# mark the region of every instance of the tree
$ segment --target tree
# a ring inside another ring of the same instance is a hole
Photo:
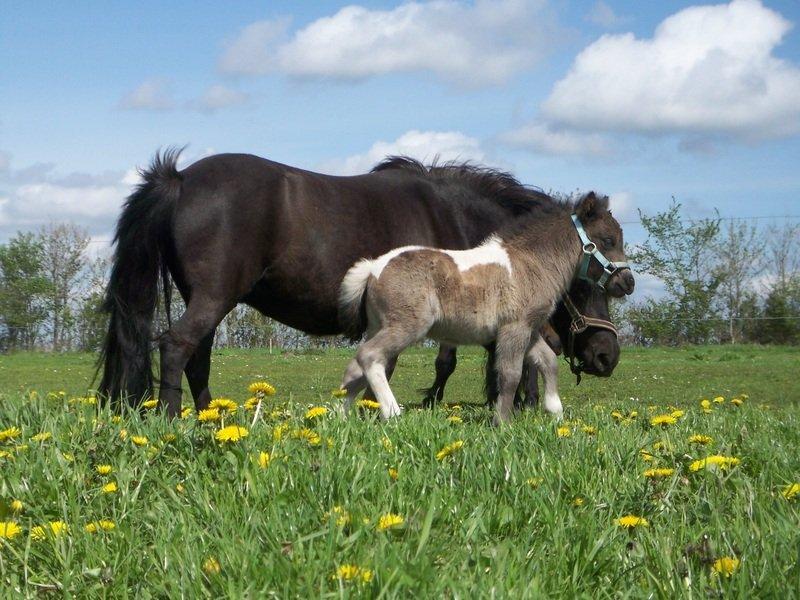
[[[715,250],[720,229],[720,218],[702,219],[685,223],[681,221],[680,214],[681,205],[674,201],[669,209],[650,217],[640,212],[640,219],[648,235],[644,243],[629,254],[630,259],[636,264],[638,271],[656,276],[664,282],[669,295],[671,319],[672,342],[707,343],[711,338],[714,330],[715,306],[715,295],[724,278],[724,273],[717,267]],[[664,314],[664,307],[659,307],[658,313]]]
[[[716,243],[716,254],[721,275],[719,289],[728,322],[728,335],[731,343],[735,343],[737,337],[741,336],[743,324],[742,317],[742,306],[748,291],[748,285],[764,268],[764,247],[756,227],[743,221],[730,221],[725,229],[724,234]]]
[[[108,315],[102,311],[108,272],[109,262],[105,257],[97,257],[87,268],[85,272],[86,285],[81,294],[81,301],[78,309],[77,322],[77,333],[79,346],[83,350],[94,351],[100,348],[108,323]]]
[[[40,240],[33,233],[19,233],[5,245],[0,245],[0,321],[5,331],[5,346],[12,349],[24,348],[29,350],[34,348],[47,313],[46,308],[46,299],[50,291],[49,283],[43,269],[43,248]]]
[[[73,313],[71,306],[79,282],[78,278],[87,263],[85,253],[89,241],[88,232],[69,223],[51,224],[42,229],[39,236],[42,248],[43,269],[49,283],[46,304],[51,327],[52,349],[56,351],[66,349],[69,344],[69,333],[74,323]]]

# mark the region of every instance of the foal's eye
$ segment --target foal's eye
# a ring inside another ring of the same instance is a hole
[[[609,249],[613,247],[614,243],[613,239],[611,238],[605,238],[602,240],[606,249]]]

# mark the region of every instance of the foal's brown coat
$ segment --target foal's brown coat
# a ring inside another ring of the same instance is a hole
[[[348,271],[341,288],[340,314],[343,321],[356,319],[362,306],[366,317],[368,338],[349,365],[342,385],[347,391],[348,404],[369,383],[379,400],[384,419],[399,414],[400,409],[388,385],[384,367],[406,347],[426,336],[450,344],[484,344],[497,340],[497,367],[500,389],[495,420],[501,422],[509,419],[525,352],[538,337],[538,331],[570,284],[582,256],[580,239],[570,219],[571,205],[555,205],[549,214],[532,219],[523,219],[513,228],[469,251],[456,252],[425,248],[402,249],[371,261],[361,261]],[[610,260],[624,260],[621,229],[608,211],[608,199],[589,194],[574,208],[589,235],[600,244]],[[459,269],[459,258],[466,267]]]

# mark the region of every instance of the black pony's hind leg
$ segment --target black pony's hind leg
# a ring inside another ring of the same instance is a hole
[[[208,407],[211,397],[209,386],[211,355],[216,328],[201,340],[194,353],[189,359],[184,370],[194,401],[195,409],[199,411]]]
[[[160,345],[160,404],[172,419],[180,414],[181,407],[182,391],[180,386],[184,370],[192,356],[198,351],[205,338],[209,337],[213,340],[214,331],[230,307],[222,302],[194,293],[184,313],[161,338]]]
[[[432,408],[434,404],[442,401],[444,393],[445,386],[449,378],[455,370],[457,363],[456,348],[453,346],[441,345],[435,361],[435,380],[432,386],[425,390],[425,395],[423,401],[423,406],[427,408]]]

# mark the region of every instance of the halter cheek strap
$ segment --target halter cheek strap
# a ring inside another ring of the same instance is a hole
[[[572,214],[571,218],[579,236],[583,247],[583,256],[577,272],[577,278],[587,281],[598,286],[602,289],[605,289],[605,285],[610,277],[617,271],[622,269],[629,268],[629,264],[623,261],[617,262],[608,260],[602,252],[598,249],[596,244],[590,240],[579,219],[576,214]],[[603,268],[603,273],[597,281],[588,276],[588,269],[593,256],[600,263]]]

